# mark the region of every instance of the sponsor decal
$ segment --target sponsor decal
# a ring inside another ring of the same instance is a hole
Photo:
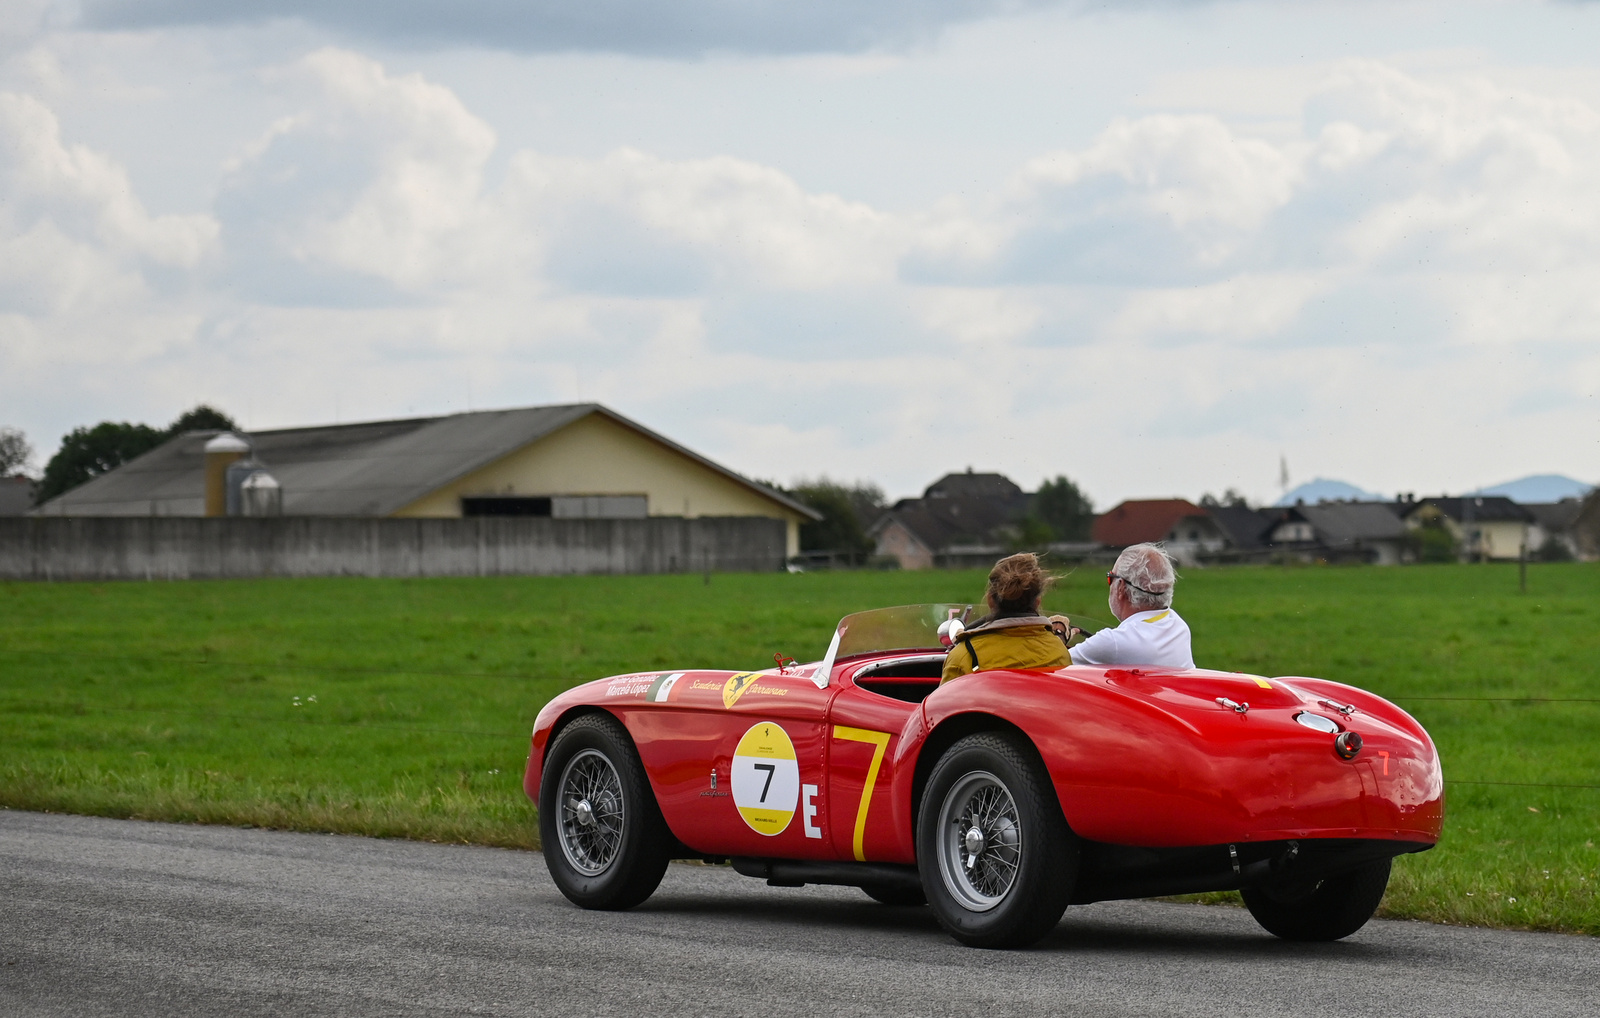
[[[785,730],[779,724],[769,722],[752,726],[740,740],[733,756],[731,771],[732,797],[740,815],[751,829],[762,835],[773,836],[786,830],[795,814],[800,792],[799,772],[795,748]]]
[[[667,702],[672,689],[685,673],[669,673],[659,677],[650,685],[646,695],[647,702]]]
[[[754,686],[761,674],[753,672],[745,672],[731,675],[722,686],[722,699],[725,707],[730,708],[750,689]]]

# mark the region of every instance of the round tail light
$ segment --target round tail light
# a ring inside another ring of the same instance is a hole
[[[1334,743],[1335,751],[1340,758],[1346,760],[1354,759],[1361,750],[1363,743],[1361,736],[1355,731],[1346,731],[1335,738]]]

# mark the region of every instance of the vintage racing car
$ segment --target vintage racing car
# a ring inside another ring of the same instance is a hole
[[[886,904],[929,904],[955,939],[974,946],[1018,946],[1036,941],[1056,925],[1069,903],[1235,889],[1263,928],[1289,940],[1332,940],[1352,934],[1372,916],[1386,888],[1393,856],[1432,848],[1441,834],[1444,786],[1438,755],[1426,731],[1405,712],[1374,694],[1326,680],[1211,671],[1073,666],[1053,671],[984,671],[939,685],[944,654],[938,630],[961,606],[921,605],[862,612],[842,619],[821,662],[750,672],[699,670],[628,674],[587,683],[557,696],[538,714],[523,788],[537,800],[545,860],[559,890],[583,908],[625,909],[652,895],[672,858],[728,860],[738,872],[781,886],[852,884]]]

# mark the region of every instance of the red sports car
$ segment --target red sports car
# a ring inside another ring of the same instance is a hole
[[[590,682],[557,696],[538,715],[523,787],[538,803],[546,863],[560,891],[586,909],[629,909],[653,893],[673,857],[731,862],[736,871],[781,886],[852,884],[886,904],[929,904],[954,938],[972,946],[1019,946],[1052,930],[1068,904],[1237,888],[1260,925],[1282,938],[1325,941],[1351,935],[1371,917],[1384,893],[1393,856],[1432,848],[1441,833],[1444,789],[1438,754],[1425,730],[1405,712],[1374,694],[1326,680],[1211,671],[1072,666],[1054,671],[995,670],[938,683],[944,655],[939,629],[961,606],[921,605],[857,613],[842,620],[822,661],[753,672],[698,670],[628,674]]]

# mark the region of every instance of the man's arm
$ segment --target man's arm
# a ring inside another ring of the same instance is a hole
[[[1093,665],[1108,666],[1120,663],[1122,644],[1121,635],[1116,627],[1108,627],[1090,636],[1083,642],[1070,648],[1072,663],[1076,665]]]

